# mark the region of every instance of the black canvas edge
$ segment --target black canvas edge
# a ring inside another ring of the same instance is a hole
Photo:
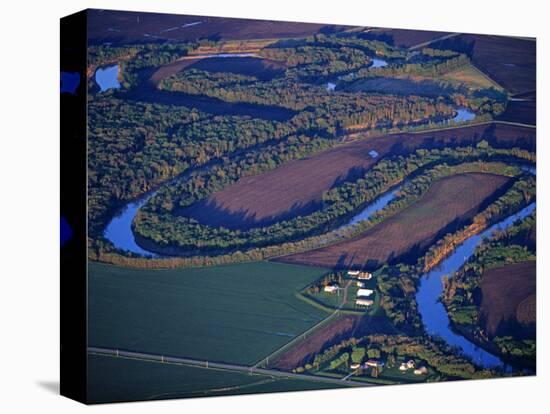
[[[60,394],[83,403],[87,402],[87,127],[87,75],[87,12],[85,10],[60,19],[60,71],[79,73],[79,83],[74,93],[61,92],[60,101],[60,202],[61,216],[70,227],[70,237],[61,247],[60,260]]]

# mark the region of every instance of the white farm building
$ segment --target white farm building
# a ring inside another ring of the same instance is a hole
[[[337,291],[338,290],[338,286],[336,285],[328,285],[324,287],[324,292],[331,293],[333,293]]]
[[[357,306],[365,306],[367,307],[373,305],[374,301],[369,299],[365,299],[358,298],[355,302]]]
[[[359,272],[357,276],[358,279],[361,280],[370,280],[372,278],[372,274],[368,272]]]
[[[374,292],[374,291],[370,289],[361,288],[357,290],[357,297],[367,297],[371,296]]]

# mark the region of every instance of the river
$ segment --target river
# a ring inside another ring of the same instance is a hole
[[[136,241],[132,229],[132,223],[138,211],[155,193],[153,192],[137,200],[127,204],[120,212],[120,213],[111,219],[104,232],[104,237],[111,241],[116,248],[148,257],[156,257],[158,255],[139,246]],[[374,214],[382,209],[395,198],[398,192],[405,183],[401,183],[378,197],[350,219],[347,223],[339,227],[338,230],[343,230],[355,225],[360,222],[368,219]]]
[[[472,236],[459,246],[451,255],[441,262],[438,266],[422,276],[416,298],[418,309],[427,332],[432,335],[441,337],[448,343],[461,349],[462,353],[471,358],[474,363],[486,368],[501,368],[507,370],[511,369],[501,359],[479,347],[462,336],[452,331],[449,318],[446,309],[439,299],[443,291],[442,277],[449,276],[460,269],[463,265],[472,255],[484,238],[489,237],[496,231],[504,230],[512,225],[516,220],[526,217],[535,209],[536,205],[532,203],[517,213],[512,215],[477,235]]]
[[[439,300],[443,290],[442,278],[459,270],[472,255],[484,238],[491,236],[494,232],[508,228],[517,220],[527,216],[535,209],[536,204],[532,203],[517,213],[510,216],[479,234],[472,236],[455,249],[453,253],[441,262],[438,266],[422,276],[416,297],[419,312],[428,333],[442,338],[449,344],[457,347],[477,364],[484,367],[509,369],[501,359],[479,347],[462,336],[452,331],[448,315],[444,306]],[[122,211],[110,221],[104,232],[104,236],[113,243],[116,248],[148,257],[157,257],[155,253],[145,250],[137,244],[132,229],[132,223],[137,212],[154,194],[154,192],[126,205]],[[385,192],[355,215],[345,224],[337,229],[343,230],[351,227],[367,219],[388,205],[395,197],[405,182]]]
[[[148,257],[153,257],[157,255],[140,247],[136,242],[132,229],[132,222],[138,211],[147,201],[153,194],[150,194],[146,196],[128,204],[127,204],[119,214],[111,219],[104,232],[104,237],[113,243],[116,248]]]
[[[353,79],[355,76],[355,72],[350,72],[345,74],[337,76],[337,77],[326,83],[325,87],[327,91],[333,91],[336,89],[338,82],[344,78],[348,79]],[[367,68],[374,69],[384,67],[388,65],[388,63],[386,60],[378,58],[372,58],[372,64]]]

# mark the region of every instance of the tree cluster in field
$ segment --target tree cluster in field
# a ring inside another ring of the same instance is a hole
[[[269,81],[253,81],[253,77],[230,74],[213,74],[209,72],[195,69],[180,72],[159,82],[159,88],[170,91],[198,95],[204,95],[220,99],[227,102],[255,104],[259,105],[281,107],[301,112],[292,120],[304,127],[327,130],[331,133],[353,126],[362,125],[364,129],[390,125],[405,125],[417,120],[439,117],[441,119],[450,118],[455,114],[454,109],[443,99],[422,98],[417,96],[396,96],[380,94],[350,93],[343,92],[331,94],[317,85],[309,84],[286,78],[275,78]]]
[[[350,33],[338,33],[329,35],[323,34],[318,34],[302,39],[296,39],[282,40],[261,51],[269,54],[274,49],[294,49],[302,47],[310,47],[325,48],[338,50],[344,48],[353,48],[364,52],[370,56],[378,56],[386,58],[397,59],[404,58],[408,55],[406,50],[392,46],[383,41],[367,39],[360,34]]]
[[[442,300],[454,325],[468,332],[470,337],[475,341],[485,344],[490,343],[494,349],[504,355],[534,360],[536,356],[536,340],[527,338],[500,337],[488,338],[483,332],[480,326],[479,315],[479,306],[477,293],[480,288],[483,273],[490,269],[504,266],[510,264],[536,260],[535,246],[531,242],[531,233],[536,226],[536,213],[534,212],[528,216],[515,222],[511,227],[498,233],[490,239],[484,241],[476,250],[472,256],[459,271],[444,280],[444,289]]]
[[[308,286],[307,291],[311,294],[316,294],[320,292],[324,287],[333,283],[336,283],[340,285],[344,284],[344,277],[342,272],[331,272]]]
[[[445,59],[440,59],[430,60],[418,63],[390,64],[386,66],[377,68],[374,70],[367,68],[361,69],[351,74],[347,75],[342,78],[343,81],[356,81],[363,78],[376,77],[403,77],[418,76],[436,78],[447,73],[455,71],[469,65],[470,61],[467,55],[462,54],[458,56]]]
[[[386,334],[370,334],[366,336],[347,338],[317,354],[310,356],[304,365],[293,369],[297,372],[327,370],[337,370],[342,364],[346,364],[351,360],[356,363],[364,362],[365,357],[385,361],[388,368],[393,367],[399,359],[412,359],[416,362],[431,368],[434,373],[427,379],[431,381],[437,381],[453,379],[475,379],[495,377],[503,374],[493,370],[481,369],[464,357],[457,354],[453,348],[441,340],[435,340],[426,335],[412,337],[407,335],[399,334],[390,335]],[[384,369],[378,369],[375,376],[379,376]]]
[[[351,182],[346,182],[323,194],[323,208],[310,214],[278,222],[273,225],[242,230],[232,230],[221,227],[211,227],[179,214],[180,210],[248,175],[247,169],[256,165],[243,162],[230,164],[226,167],[218,166],[200,175],[195,175],[180,183],[165,186],[141,209],[134,223],[134,232],[144,239],[151,240],[160,247],[171,246],[182,250],[197,250],[217,252],[248,249],[284,243],[318,234],[322,234],[339,227],[361,208],[369,203],[414,172],[436,164],[440,164],[410,181],[390,205],[371,219],[370,225],[400,210],[422,196],[436,179],[470,170],[493,170],[498,173],[513,174],[515,169],[502,164],[468,164],[466,161],[485,160],[511,156],[519,150],[463,147],[428,150],[419,150],[409,156],[399,156],[381,160],[361,178]],[[265,169],[276,168],[279,160],[273,160],[271,166],[268,162]]]
[[[174,128],[193,123],[206,118],[205,114],[182,107],[168,109],[162,105],[143,103],[129,103],[120,99],[89,95],[88,108],[89,127],[88,132],[88,189],[88,210],[91,235],[98,235],[106,220],[124,202],[140,195],[157,185],[182,172],[194,164],[196,149],[201,144],[186,140],[186,148],[182,144],[183,136],[178,139],[169,132]]]
[[[283,62],[287,68],[285,74],[287,77],[305,80],[314,80],[319,77],[325,77],[331,75],[349,72],[371,64],[371,58],[364,51],[349,47],[332,48],[312,46],[300,46],[293,48],[268,48],[264,49],[260,52],[260,56],[269,59]]]

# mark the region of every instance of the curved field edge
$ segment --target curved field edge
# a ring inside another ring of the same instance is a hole
[[[281,256],[288,256],[292,250],[297,253],[306,251],[318,248],[320,241],[327,244],[326,235],[313,237],[292,243],[284,243],[280,245],[234,253],[230,255],[212,256],[197,256],[186,258],[182,257],[160,258],[133,258],[111,253],[102,254],[100,257],[94,257],[97,261],[116,264],[128,267],[143,268],[167,268],[211,266],[223,264],[248,262],[275,258]],[[344,234],[344,238],[351,237],[368,229],[364,226],[359,226],[350,234]],[[368,221],[365,226],[372,226],[374,222]],[[342,239],[335,239],[334,242],[338,242]],[[383,217],[384,209],[381,218]]]
[[[472,144],[484,139],[488,140],[493,145],[507,144],[510,139],[502,130],[507,128],[502,126],[490,128],[485,125],[419,133],[402,133],[362,139],[319,152],[304,159],[290,161],[273,170],[260,174],[242,178],[230,185],[187,207],[180,213],[207,225],[237,227],[240,221],[247,223],[253,218],[256,227],[262,224],[265,217],[270,217],[277,222],[298,215],[308,214],[317,209],[324,193],[335,186],[347,181],[353,181],[370,169],[380,160],[392,155],[400,155],[421,148],[433,148],[445,145],[456,146]],[[524,134],[532,136],[532,131],[526,130],[516,136],[519,145],[519,137]],[[375,158],[368,154],[373,150],[378,154]]]
[[[412,250],[421,252],[442,236],[442,232],[447,233],[470,220],[478,213],[480,207],[510,181],[507,177],[491,174],[473,173],[458,174],[443,178],[433,183],[429,190],[417,201],[393,215],[371,229],[352,239],[323,248],[277,259],[287,263],[321,265],[331,268],[346,268],[354,266],[374,268],[389,261],[395,261]],[[414,254],[414,263],[418,254]]]
[[[383,159],[353,181],[344,182],[323,194],[323,206],[311,214],[280,222],[273,226],[258,228],[246,232],[215,228],[183,217],[149,212],[140,212],[134,221],[133,230],[138,243],[148,250],[164,255],[187,256],[198,254],[218,255],[231,253],[236,250],[242,251],[298,241],[336,230],[342,231],[347,225],[352,217],[379,198],[385,196],[393,188],[414,178],[413,182],[419,180],[424,176],[433,181],[438,176],[453,174],[453,168],[459,172],[456,166],[462,163],[466,166],[480,160],[487,164],[480,169],[493,170],[507,175],[506,167],[495,167],[491,164],[501,160],[510,163],[534,161],[534,155],[518,149],[508,150],[499,150],[481,146],[476,148],[470,147],[459,147],[451,149],[418,150],[405,156],[397,156]],[[448,173],[444,171],[446,165],[450,165]]]

